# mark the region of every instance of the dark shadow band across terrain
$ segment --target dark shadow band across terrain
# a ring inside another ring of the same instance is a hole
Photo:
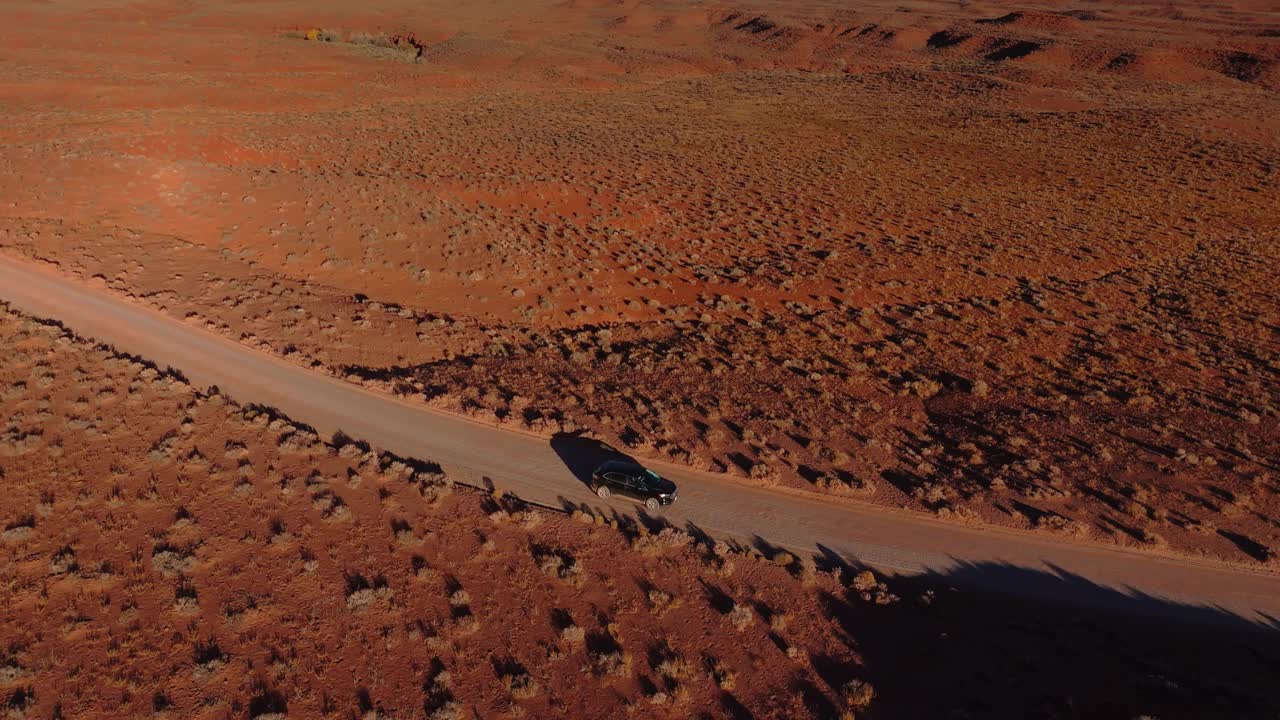
[[[1218,608],[1177,603],[1143,594],[1113,590],[1057,569],[1049,572],[995,563],[957,563],[952,570],[890,581],[889,589],[901,598],[885,612],[874,612],[855,589],[842,597],[826,597],[827,608],[866,659],[868,675],[878,690],[875,718],[1147,718],[1199,720],[1206,718],[1273,718],[1280,705],[1280,684],[1266,679],[1280,672],[1280,632],[1274,617],[1257,623]],[[1035,589],[1040,597],[1014,596],[972,589],[991,585],[993,577]],[[1088,600],[1088,608],[1071,600]]]
[[[1122,590],[1097,584],[1081,576],[1052,565],[1049,572],[1002,563],[973,563],[956,560],[954,567],[944,572],[931,572],[922,577],[927,581],[974,588],[1005,587],[1019,587],[1022,596],[1070,607],[1088,607],[1133,618],[1152,620],[1157,619],[1251,633],[1264,632],[1280,632],[1280,621],[1258,610],[1258,618],[1247,618],[1217,606],[1176,602],[1127,587]]]

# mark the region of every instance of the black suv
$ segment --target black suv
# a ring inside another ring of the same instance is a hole
[[[592,488],[601,499],[608,499],[613,492],[642,501],[650,511],[671,504],[677,499],[677,488],[675,484],[652,471],[634,463],[614,460],[606,462],[594,471],[592,478]]]

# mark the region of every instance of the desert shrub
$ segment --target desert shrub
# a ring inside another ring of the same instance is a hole
[[[656,555],[662,553],[667,547],[661,542],[654,535],[645,533],[637,536],[630,543],[631,549],[646,555]]]
[[[630,654],[617,650],[607,651],[601,650],[589,654],[589,666],[590,672],[599,677],[610,676],[621,677],[630,673],[632,661]]]
[[[782,611],[772,613],[769,619],[769,624],[771,629],[776,632],[780,632],[785,631],[788,626],[790,618],[789,614]]]
[[[1088,526],[1081,522],[1055,513],[1044,513],[1035,522],[1035,528],[1058,534],[1079,538],[1088,537]]]
[[[480,623],[476,616],[468,611],[463,614],[454,618],[451,624],[452,631],[458,636],[463,637],[471,635],[480,630]]]
[[[727,617],[733,626],[740,631],[744,630],[754,621],[754,614],[750,608],[741,604],[735,604],[728,613]]]
[[[548,577],[562,580],[576,586],[581,586],[585,581],[585,575],[581,567],[575,560],[555,551],[545,550],[535,550],[535,557],[540,571]]]
[[[67,545],[55,553],[52,557],[49,564],[49,572],[54,575],[73,574],[77,572],[79,568],[74,549]]]
[[[633,549],[648,555],[656,555],[668,549],[673,549],[687,546],[691,541],[691,536],[687,533],[676,528],[666,527],[655,535],[646,533],[639,535],[633,539],[631,545]]]
[[[312,29],[307,32],[306,36],[308,40],[323,42],[340,42],[342,38],[340,32],[330,29]]]
[[[30,712],[34,710],[37,702],[35,690],[30,687],[23,687],[17,689],[8,699],[5,704],[7,711],[7,717],[16,720],[20,720],[31,717]]]
[[[560,634],[561,639],[570,644],[580,644],[584,641],[585,633],[583,629],[576,625],[570,625],[561,629]]]
[[[681,680],[691,675],[692,670],[687,660],[680,656],[673,653],[663,659],[656,668],[657,672],[664,677],[673,680]]]
[[[863,570],[853,578],[852,585],[854,589],[860,592],[867,592],[874,589],[878,586],[878,581],[871,570]]]
[[[152,558],[152,567],[166,577],[176,577],[189,569],[194,563],[194,558],[173,548],[165,546],[159,546],[154,552]]]
[[[502,674],[501,679],[509,694],[516,700],[524,700],[529,699],[537,695],[540,689],[539,683],[523,670]]]
[[[217,644],[213,642],[200,642],[195,645],[193,652],[193,659],[195,666],[195,675],[198,679],[207,677],[215,673],[226,665],[227,659]]]
[[[736,688],[736,673],[730,669],[720,660],[716,658],[710,658],[708,661],[708,669],[711,676],[717,686],[723,691],[730,692]]]
[[[1162,548],[1167,546],[1167,540],[1162,536],[1148,529],[1144,529],[1140,531],[1140,539],[1143,544],[1149,547],[1156,548]]]
[[[778,471],[766,463],[762,462],[756,462],[750,468],[749,475],[752,480],[764,485],[773,485],[780,481],[780,475]]]
[[[834,448],[827,446],[823,446],[818,449],[817,454],[821,459],[834,465],[843,465],[849,461],[849,455],[844,451],[838,448]]]
[[[528,531],[534,530],[542,524],[543,520],[543,515],[535,510],[528,510],[516,513],[513,517],[520,524],[522,528]]]
[[[811,559],[807,558],[802,561],[797,576],[806,587],[811,587],[817,582],[818,574],[817,568],[815,562]]]
[[[841,690],[841,695],[847,707],[853,709],[863,709],[870,705],[875,696],[875,688],[869,683],[860,679],[852,679],[844,684]]]
[[[8,685],[12,684],[25,675],[25,671],[20,665],[10,662],[0,666],[0,684]]]
[[[461,704],[453,700],[449,700],[428,715],[428,720],[464,720],[466,716],[465,708]]]
[[[650,590],[648,594],[649,604],[655,615],[661,616],[673,609],[679,607],[682,603],[681,599],[673,596],[666,592],[655,588]]]
[[[372,588],[365,588],[352,592],[347,598],[347,608],[354,611],[362,610],[377,599],[377,594]]]

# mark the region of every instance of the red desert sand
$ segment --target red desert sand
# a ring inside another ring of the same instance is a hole
[[[571,432],[652,459],[817,496],[1274,573],[1280,565],[1280,18],[1269,1],[1012,3],[1005,0],[715,3],[650,0],[467,3],[10,0],[0,11],[0,262],[37,261],[66,277],[310,369],[474,420],[546,436]],[[553,513],[508,495],[458,487],[428,458],[396,458],[353,438],[325,438],[276,410],[249,406],[5,305],[0,325],[0,717],[411,718],[1271,717],[1279,704],[1275,632],[1211,609],[1180,626],[1138,620],[1158,599],[1112,598],[1121,615],[968,591],[957,577],[883,578],[841,561],[725,542],[645,516]]]

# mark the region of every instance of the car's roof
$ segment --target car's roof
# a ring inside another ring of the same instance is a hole
[[[641,477],[646,478],[651,481],[661,481],[670,482],[654,471],[646,468],[637,463],[619,460],[613,460],[603,463],[597,470],[598,473],[612,472],[620,472],[632,477]]]
[[[603,472],[618,471],[638,475],[646,472],[645,468],[637,463],[619,460],[611,460],[604,463],[600,466],[599,471]]]

